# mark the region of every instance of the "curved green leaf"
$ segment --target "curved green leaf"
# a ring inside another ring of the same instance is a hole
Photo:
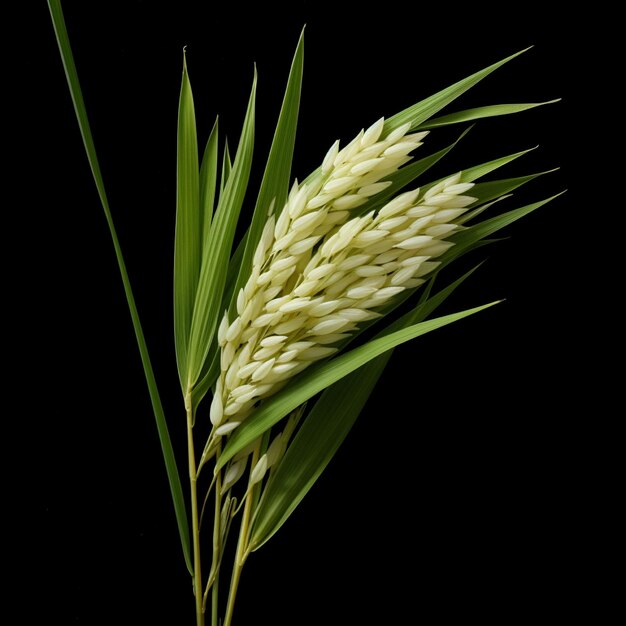
[[[250,544],[251,550],[256,550],[269,540],[286,521],[320,476],[353,426],[392,354],[390,350],[361,367],[326,389],[305,420],[264,491],[253,521]],[[382,336],[422,321],[434,310],[468,277],[474,272],[476,267],[433,297],[426,296],[418,306],[384,330]]]
[[[466,78],[415,104],[401,112],[386,120],[383,133],[387,134],[396,128],[408,122],[412,124],[410,128],[415,129],[432,116],[474,86],[484,78],[503,65],[530,49],[526,48],[473,74]]]
[[[538,107],[559,102],[561,98],[538,103],[504,104],[486,106],[468,109],[443,116],[431,119],[419,125],[418,129],[422,130],[443,127],[449,125],[491,117],[507,115],[525,111]]]
[[[440,258],[443,267],[444,266],[463,253],[477,242],[489,236],[552,201],[564,193],[564,191],[541,201],[526,205],[470,226],[464,230],[453,235],[450,240],[456,244]]]
[[[229,440],[216,465],[216,471],[222,468],[233,456],[294,409],[311,397],[378,356],[400,344],[476,313],[497,303],[493,302],[479,307],[416,324],[367,343],[339,356],[332,360],[310,368],[294,379],[287,387],[270,398],[254,413],[248,417]]]

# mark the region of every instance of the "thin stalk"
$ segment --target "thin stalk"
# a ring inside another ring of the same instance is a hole
[[[219,626],[218,610],[219,590],[219,572],[218,572],[212,587],[212,599],[211,618],[211,622],[212,626]]]
[[[218,626],[218,600],[219,578],[219,568],[221,561],[221,552],[222,548],[221,539],[221,509],[222,505],[221,500],[221,472],[218,472],[215,477],[215,504],[214,517],[213,540],[213,554],[211,570],[203,598],[203,611],[206,611],[206,605],[209,590],[212,590],[211,619],[212,626]],[[219,455],[222,446],[218,444],[217,453]]]
[[[246,555],[246,551],[250,528],[251,515],[253,506],[253,490],[248,490],[245,500],[244,508],[237,547],[235,561],[232,574],[226,613],[223,626],[231,626],[237,592]],[[251,473],[260,457],[260,441],[259,441],[252,455],[251,468]]]
[[[219,626],[218,622],[219,608],[219,564],[221,560],[221,547],[220,543],[221,535],[221,472],[218,472],[216,479],[215,500],[214,532],[213,539],[213,548],[214,552],[213,556],[216,566],[215,577],[212,588],[211,621],[212,626]],[[220,451],[218,448],[218,455]]]
[[[199,516],[197,490],[197,473],[193,435],[193,411],[191,397],[189,392],[185,398],[185,405],[187,417],[187,428],[188,450],[189,471],[191,502],[192,534],[193,546],[194,570],[193,582],[196,610],[196,620],[197,626],[204,626],[203,591],[201,569],[200,539],[199,524]]]

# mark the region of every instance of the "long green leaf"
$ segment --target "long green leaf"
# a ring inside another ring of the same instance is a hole
[[[198,381],[194,387],[192,393],[192,404],[196,409],[208,391],[214,384],[220,371],[220,354],[216,339],[214,336],[211,348]],[[237,269],[241,262],[245,245],[244,241],[240,241],[229,263],[225,285],[222,300],[222,306],[220,310],[226,310],[232,296],[238,273]]]
[[[526,205],[508,212],[480,222],[474,225],[468,227],[464,230],[453,235],[450,239],[456,244],[439,259],[443,267],[460,255],[466,252],[468,247],[474,246],[477,242],[489,236],[552,201],[564,193],[562,192],[541,201]]]
[[[485,239],[498,231],[553,200],[562,194],[558,194],[550,198],[509,211],[509,212],[470,226],[464,230],[451,236],[450,240],[455,244],[452,248],[439,258],[440,265],[437,271],[439,271],[454,261],[477,248],[499,241]],[[384,316],[394,311],[408,299],[412,296],[415,290],[405,290],[385,306],[380,308],[379,312]],[[344,347],[377,321],[375,320],[361,325],[358,331],[344,344],[339,344],[340,350]],[[476,209],[476,216],[496,202],[493,201]],[[498,200],[502,199],[508,196],[500,196]]]
[[[304,54],[304,29],[303,29],[294,55],[281,109],[251,223],[246,236],[243,257],[239,267],[239,273],[233,292],[230,310],[232,315],[235,310],[235,302],[237,294],[248,278],[251,268],[253,256],[268,216],[269,207],[274,202],[276,211],[280,211],[287,200],[300,104]]]
[[[320,476],[350,431],[389,360],[391,353],[385,353],[351,374],[325,391],[314,407],[291,444],[262,496],[252,530],[250,548],[255,551],[268,541],[287,520]]]
[[[469,316],[495,304],[495,302],[479,307],[416,324],[365,344],[345,353],[330,361],[314,366],[292,381],[289,386],[269,399],[238,428],[228,442],[217,463],[216,471],[222,467],[238,452],[254,440],[288,413],[319,392],[378,356],[402,343]]]
[[[177,163],[177,198],[174,267],[174,329],[176,353],[179,376],[183,392],[188,375],[188,346],[191,323],[200,268],[202,222],[199,203],[199,170],[196,125],[193,97],[187,69],[185,52],[183,55],[183,71],[178,114]]]
[[[200,208],[202,228],[202,236],[201,249],[208,240],[215,202],[217,182],[218,156],[218,142],[219,138],[218,125],[218,118],[216,118],[214,125],[206,145],[201,167],[200,172]]]
[[[60,0],[47,0],[58,44],[85,149],[110,232],[136,337],[154,413],[172,497],[185,560],[189,573],[193,572],[191,557],[189,527],[181,483],[157,386],[134,297],[110,210],[89,123],[64,19]]]
[[[537,148],[531,148],[521,151],[483,163],[463,169],[461,173],[461,182],[473,182],[506,165]],[[449,177],[448,174],[421,187],[422,194],[435,185]],[[472,194],[473,190],[467,193]],[[400,171],[408,168],[402,168]]]
[[[249,228],[230,261],[224,291],[223,301],[231,303],[231,312],[233,311],[236,294],[245,281],[250,270],[252,257],[267,218],[267,210],[273,199],[276,207],[282,207],[286,201],[290,179],[300,101],[303,68],[304,34],[303,29],[294,56],[282,106],[251,223]],[[213,383],[219,371],[219,353],[214,342],[200,378],[193,391],[193,402],[196,407]],[[225,148],[224,173],[227,169],[227,148]]]
[[[521,151],[502,157],[474,166],[464,169],[461,178],[462,182],[473,182],[504,166],[536,149],[537,148],[532,148]],[[443,178],[436,181],[432,184],[436,184],[439,180],[443,180]]]
[[[507,104],[493,105],[469,109],[457,112],[431,119],[424,123],[420,124],[419,130],[437,128],[459,123],[492,117],[513,114],[521,112],[545,105],[557,103],[561,99],[556,99],[548,101],[537,103]]]
[[[393,353],[389,350],[326,389],[307,417],[265,490],[255,515],[251,535],[251,549],[256,550],[269,540],[286,521],[317,480],[337,451],[354,424]],[[385,330],[382,335],[389,333],[422,321],[450,295],[476,268],[466,274],[433,297],[425,297],[420,304]]]
[[[411,123],[411,129],[417,128],[424,122],[479,82],[484,78],[500,67],[528,50],[527,48],[489,66],[437,93],[422,101],[415,104],[385,121],[384,131],[385,135],[405,123]]]
[[[537,178],[546,174],[556,172],[558,168],[553,169],[524,176],[506,179],[477,183],[468,193],[472,196],[477,198],[476,204],[485,203],[502,196],[508,194],[512,191]]]
[[[191,328],[189,351],[189,373],[186,388],[189,392],[198,380],[201,374],[210,349],[220,311],[227,270],[237,222],[247,188],[251,168],[254,140],[255,109],[257,77],[255,68],[254,78],[251,93],[235,160],[222,194],[211,226],[209,238],[204,248],[202,264]]]

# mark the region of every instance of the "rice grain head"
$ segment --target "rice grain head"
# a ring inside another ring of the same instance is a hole
[[[474,185],[460,182],[460,173],[435,185],[422,194],[417,190],[406,192],[394,198],[378,211],[350,219],[342,199],[359,196],[358,200],[351,200],[352,206],[358,206],[387,185],[378,181],[408,161],[407,153],[419,145],[424,133],[406,136],[407,128],[399,129],[380,142],[381,120],[340,151],[336,142],[324,159],[321,178],[310,185],[294,186],[284,209],[277,219],[269,217],[255,253],[250,278],[237,296],[237,316],[231,323],[226,312],[218,330],[218,341],[221,353],[221,373],[218,379],[210,413],[216,436],[230,434],[250,413],[259,401],[277,392],[291,378],[318,360],[329,357],[337,351],[335,344],[350,336],[360,323],[380,316],[375,310],[406,289],[417,287],[439,264],[430,260],[444,253],[452,244],[443,239],[460,228],[454,222],[475,199],[463,194]]]

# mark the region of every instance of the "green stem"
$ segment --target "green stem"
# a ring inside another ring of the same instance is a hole
[[[204,626],[203,591],[201,569],[200,539],[199,526],[199,515],[196,480],[197,482],[197,473],[193,435],[193,412],[191,399],[191,395],[189,392],[185,398],[185,405],[187,416],[187,429],[188,449],[189,471],[191,502],[192,533],[193,545],[194,569],[193,583],[196,611],[196,620],[197,626]]]
[[[249,534],[249,529],[253,504],[253,490],[249,489],[247,494],[242,519],[230,587],[226,613],[223,626],[231,626],[238,587],[240,581],[242,569],[246,558],[246,551]],[[259,459],[260,453],[260,440],[252,454],[251,471],[255,466]]]
[[[219,626],[218,616],[219,592],[219,571],[216,575],[215,580],[212,587],[212,595],[211,622],[212,626]]]
[[[203,610],[206,610],[206,602],[209,589],[212,591],[211,600],[211,622],[212,626],[218,626],[219,604],[219,570],[221,559],[221,536],[222,532],[221,525],[221,510],[222,506],[221,499],[221,472],[218,472],[215,478],[215,504],[214,517],[213,540],[213,556],[211,570],[208,581],[203,600]],[[221,447],[218,443],[217,454],[220,455]]]

